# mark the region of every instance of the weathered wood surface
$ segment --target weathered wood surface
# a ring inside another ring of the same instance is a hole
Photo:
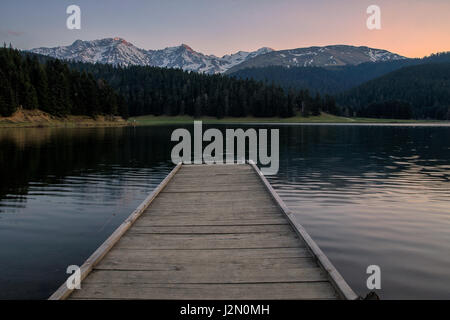
[[[257,173],[251,165],[183,165],[163,187],[147,208],[106,254],[94,266],[82,283],[82,289],[71,292],[70,299],[334,299],[343,297],[330,280],[329,271],[318,265],[317,258],[303,238],[296,233],[289,220],[261,181]]]

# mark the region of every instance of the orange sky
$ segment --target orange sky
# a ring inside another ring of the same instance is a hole
[[[450,0],[169,0],[131,0],[127,1],[113,0],[76,0],[82,11],[82,30],[68,30],[65,25],[67,2],[52,0],[33,1],[29,0],[17,0],[9,2],[3,1],[0,5],[0,40],[22,49],[44,46],[67,45],[78,39],[89,40],[119,36],[141,48],[156,49],[187,43],[195,50],[208,54],[222,55],[240,50],[250,51],[266,46],[279,50],[317,45],[346,44],[351,45],[361,45],[388,50],[409,57],[421,57],[435,52],[450,51]],[[366,28],[367,7],[373,4],[380,6],[382,29],[371,31]]]
[[[391,0],[387,1],[373,0],[360,0],[356,2],[352,0],[324,1],[319,1],[310,4],[300,3],[294,4],[289,1],[281,1],[277,9],[271,12],[271,21],[267,21],[263,34],[251,32],[258,43],[249,49],[254,49],[264,44],[276,49],[283,49],[317,45],[339,44],[366,45],[372,47],[386,49],[408,57],[421,57],[437,52],[450,51],[450,0],[431,0],[427,1],[417,0]],[[366,10],[370,4],[378,4],[381,10],[381,30],[369,30],[366,26],[367,15]],[[264,42],[264,39],[273,39],[272,42]],[[265,17],[260,12],[260,18]]]

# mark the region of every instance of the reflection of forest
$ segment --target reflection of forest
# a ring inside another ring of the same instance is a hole
[[[21,129],[9,128],[5,128],[0,130],[0,144],[5,141],[9,141],[15,144],[19,149],[23,149],[27,145],[36,145],[41,144],[50,139],[50,137],[53,133],[54,129],[48,128],[44,128],[36,129],[38,128]]]
[[[364,185],[364,177],[376,176],[381,181],[399,174],[411,174],[411,178],[426,178],[428,167],[436,176],[436,171],[442,170],[442,174],[434,177],[434,181],[448,182],[450,151],[447,141],[444,137],[450,136],[450,127],[364,126],[341,126],[287,125],[280,127],[280,170],[277,177],[272,177],[272,181],[282,181],[296,184],[308,179],[317,180],[322,188],[337,189],[356,184]],[[86,173],[115,174],[120,179],[118,168],[150,168],[162,163],[171,165],[170,154],[173,144],[169,138],[175,126],[154,127],[84,128],[50,128],[0,129],[0,200],[7,194],[13,195],[20,200],[20,196],[28,193],[29,181],[46,184],[59,183],[66,177],[82,175]],[[217,125],[223,130],[228,127],[232,128],[245,127],[244,125]]]
[[[448,183],[450,176],[450,147],[447,141],[441,138],[450,136],[450,127],[379,126],[369,126],[289,126],[280,131],[280,171],[276,177],[271,177],[271,182],[279,182],[286,187],[298,185],[300,189],[303,183],[315,181],[321,190],[342,190],[348,187],[354,188],[357,183],[361,189],[368,180],[375,179],[383,183],[396,176],[403,175],[408,179],[423,179],[422,184],[443,184]],[[430,170],[434,176],[428,181]]]
[[[160,162],[167,162],[167,155],[170,155],[169,144],[165,141],[170,141],[170,132],[165,130],[157,130],[150,127],[146,128],[138,128],[140,134],[136,134],[136,128],[46,128],[4,129],[0,130],[0,199],[9,194],[18,195],[17,199],[20,200],[20,195],[27,194],[29,181],[38,182],[48,184],[61,182],[67,175],[76,176],[87,172],[91,173],[110,174],[114,172],[114,166],[144,168],[151,167]]]

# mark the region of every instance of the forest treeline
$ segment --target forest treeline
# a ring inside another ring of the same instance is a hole
[[[0,48],[0,116],[10,116],[20,107],[27,109],[39,109],[56,116],[77,115],[86,115],[93,116],[101,114],[116,115],[123,114],[126,108],[124,100],[104,81],[95,79],[91,74],[70,69],[67,64],[55,59],[48,59],[45,63],[41,63],[36,56],[24,55],[19,51],[11,48]]]
[[[9,116],[20,107],[27,109],[39,109],[58,116],[75,115],[119,115],[123,117],[146,115],[179,115],[223,117],[290,117],[300,112],[304,116],[319,115],[321,111],[337,115],[366,117],[407,119],[415,118],[450,119],[450,88],[449,77],[450,71],[449,54],[434,55],[420,61],[432,62],[402,68],[365,83],[342,94],[335,95],[321,94],[313,90],[285,87],[272,82],[221,75],[207,75],[175,69],[170,69],[147,66],[132,66],[126,67],[65,61],[23,52],[7,47],[0,48],[0,116]],[[370,68],[376,73],[392,68],[392,64],[353,66],[360,71]],[[304,70],[312,73],[319,72],[318,81],[326,78],[321,67]]]
[[[273,82],[281,86],[286,89],[294,88],[295,89],[307,89],[313,92],[335,94],[349,89],[365,82],[393,71],[410,64],[409,60],[399,60],[397,61],[375,63],[365,63],[357,65],[326,67],[306,67],[300,66],[296,67],[272,66],[253,68],[241,69],[228,75],[241,79],[254,79],[260,81]]]
[[[146,66],[134,66],[124,67],[101,64],[93,64],[61,61],[30,54],[24,54],[17,50],[3,47],[0,51],[0,115],[9,116],[20,106],[26,109],[39,109],[58,116],[83,114],[93,116],[101,114],[118,115],[123,117],[143,115],[171,115],[210,116],[221,118],[226,116],[237,117],[253,116],[258,117],[290,117],[300,110],[304,116],[319,115],[321,110],[336,113],[337,109],[334,100],[331,96],[310,95],[308,90],[284,90],[280,86],[266,84],[260,81],[237,79],[221,75],[209,75],[183,71],[179,69],[168,69]]]
[[[450,63],[450,52],[442,52],[422,58],[406,59],[378,62],[368,62],[355,65],[338,66],[316,67],[294,67],[272,66],[241,69],[228,75],[243,79],[249,78],[261,81],[274,82],[286,89],[292,88],[297,89],[307,89],[313,92],[335,94],[343,92],[364,83],[405,67],[434,63]]]
[[[390,73],[384,76],[367,82],[342,94],[337,97],[339,104],[343,106],[343,112],[353,115],[387,118],[393,114],[398,118],[403,118],[450,120],[450,63],[428,63],[424,64],[406,67]]]
[[[175,69],[169,69],[147,66],[140,66],[118,67],[102,64],[92,64],[71,62],[70,66],[80,71],[92,73],[95,78],[104,79],[113,87],[126,102],[129,109],[129,114],[133,116],[150,114],[155,115],[188,115],[196,117],[209,116],[220,118],[227,116],[234,117],[244,117],[248,116],[261,117],[291,117],[300,111],[304,116],[317,115],[322,111],[333,113],[338,113],[334,98],[328,95],[312,94],[307,90],[286,90],[277,85],[251,79],[238,79],[219,74],[211,75],[202,74]]]
[[[327,93],[335,95],[339,108],[339,114],[348,116],[406,119],[433,119],[446,120],[450,119],[450,51],[431,55],[421,59],[406,59],[374,63],[370,62],[353,66],[331,67],[293,67],[289,68],[277,66],[258,68],[242,69],[230,75],[241,79],[250,78],[258,80],[273,81],[286,89],[293,88],[306,88],[313,92]]]
[[[411,119],[413,115],[413,111],[410,103],[404,101],[398,100],[388,100],[390,101],[377,102],[371,103],[361,108],[354,111],[354,115],[359,117],[372,118],[377,118],[400,119]]]

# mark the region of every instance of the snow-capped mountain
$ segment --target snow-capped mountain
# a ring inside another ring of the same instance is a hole
[[[208,55],[195,51],[186,44],[174,47],[170,47],[160,50],[151,50],[147,51],[149,55],[150,59],[149,65],[161,67],[178,68],[185,70],[211,74],[224,72],[230,68],[246,60],[271,51],[273,50],[269,48],[262,48],[253,52],[248,52],[240,51],[234,54],[218,57],[214,55]]]
[[[309,66],[324,67],[350,65],[355,65],[367,62],[378,62],[394,60],[407,59],[404,57],[386,50],[370,48],[363,46],[359,47],[346,45],[330,45],[332,46],[299,48],[295,49],[275,51],[249,59],[227,70],[227,73],[231,73],[241,69],[250,68],[272,66],[297,67],[311,67]]]
[[[149,58],[146,50],[138,48],[121,38],[108,38],[99,40],[87,41],[77,40],[68,46],[62,46],[51,48],[47,48],[43,47],[30,50],[31,52],[49,56],[60,59],[72,60],[90,63],[97,63],[121,64],[126,66],[131,65],[149,65]]]
[[[231,66],[235,66],[243,62],[253,58],[260,55],[268,53],[274,51],[273,49],[267,47],[263,47],[253,52],[239,51],[237,53],[223,56],[222,59],[228,62]]]
[[[179,68],[185,70],[211,74],[224,72],[230,68],[247,60],[274,50],[266,47],[253,52],[248,52],[240,51],[234,54],[219,57],[212,55],[207,55],[195,51],[187,45],[183,44],[179,46],[171,47],[159,50],[149,50],[141,49],[121,38],[107,38],[105,39],[89,41],[76,40],[72,45],[52,48],[40,48],[30,49],[31,52],[62,59],[93,63],[106,63],[125,66],[134,65],[147,65],[160,67]]]
[[[365,62],[373,62],[406,59],[399,55],[385,50],[344,45],[336,45],[321,47],[314,47],[275,51],[270,48],[265,47],[253,52],[240,51],[236,53],[219,57],[212,55],[208,55],[195,51],[189,46],[184,44],[159,50],[147,50],[139,48],[121,38],[108,38],[99,40],[87,41],[77,40],[69,46],[63,46],[52,48],[43,48],[30,49],[31,52],[62,59],[93,63],[106,63],[125,66],[134,65],[147,65],[159,67],[180,68],[184,70],[210,74],[219,73],[229,73],[246,68],[272,66],[316,66],[320,67],[350,65],[355,65]]]

